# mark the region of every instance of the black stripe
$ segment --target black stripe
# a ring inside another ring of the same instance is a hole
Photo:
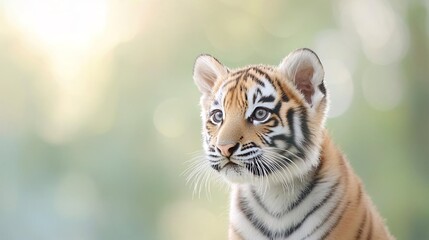
[[[273,72],[274,71],[273,67],[265,65],[259,65],[258,68],[259,68],[262,69],[260,68]]]
[[[258,147],[257,146],[254,142],[251,142],[244,144],[241,149],[243,151],[254,147]]]
[[[364,216],[362,218],[361,222],[357,231],[355,239],[360,239],[360,238],[362,234],[365,223],[366,223],[367,211],[365,211]],[[362,186],[360,185],[358,185],[358,194],[356,200],[356,207],[360,206],[360,204],[362,200],[362,194],[363,196],[362,190]]]
[[[209,162],[215,164],[219,163],[219,159],[208,159]]]
[[[325,239],[332,231],[338,224],[344,215],[344,213],[347,209],[349,206],[351,202],[349,201],[344,208],[333,225],[334,226],[331,226],[329,230],[325,232],[325,233],[321,238],[321,240]]]
[[[236,71],[232,73],[231,74],[232,77],[234,77],[238,75],[241,75],[247,71],[247,69],[243,69]]]
[[[260,69],[256,67],[254,67],[251,69],[257,73],[257,74],[261,75],[265,78],[270,82],[274,89],[276,89],[276,87],[273,82],[269,75]]]
[[[295,110],[292,108],[291,108],[287,111],[286,116],[286,118],[288,122],[289,127],[291,132],[291,138],[292,142],[296,147],[296,144],[294,138],[295,134],[294,123],[294,118]]]
[[[311,142],[310,140],[311,132],[309,129],[307,121],[308,120],[307,113],[306,109],[304,107],[300,107],[299,109],[300,115],[300,121],[301,131],[303,135],[304,139],[303,141],[304,146],[308,146]]]
[[[259,138],[262,142],[263,144],[267,145],[271,144],[264,138],[263,134],[257,133],[256,133]]]
[[[277,108],[277,106],[280,104],[277,104],[273,110],[270,112],[278,117],[277,118],[273,117],[272,119],[275,119],[277,124],[276,123],[276,127],[278,124],[281,124],[282,127],[284,127],[284,121],[283,123],[282,119],[278,113],[280,111]],[[272,130],[271,132],[273,132]]]
[[[243,85],[240,85],[240,91],[244,93],[245,97],[245,101],[247,101],[247,87]]]
[[[281,118],[279,114],[282,104],[282,103],[283,102],[279,101],[272,110],[271,113],[275,114],[280,118]]]
[[[268,95],[270,96],[263,96],[257,101],[260,102],[264,103],[269,102],[273,102],[275,101],[275,97],[272,95]]]
[[[370,217],[369,220],[369,229],[367,235],[365,239],[372,239],[372,234],[373,228],[372,230],[373,225],[371,216],[368,217]]]
[[[366,211],[365,210],[364,216],[363,216],[360,225],[359,223],[359,227],[357,231],[355,239],[358,240],[361,238],[366,222],[366,220],[368,212]]]
[[[324,83],[324,79],[322,82],[318,87],[321,92],[325,95],[326,95],[326,89]]]
[[[242,76],[240,75],[235,77],[234,77],[225,81],[225,83],[223,83],[222,88],[222,89],[226,88],[229,84],[234,83],[236,84],[234,85],[237,85]]]
[[[219,171],[220,171],[220,164],[213,164],[215,165],[210,165],[214,170]]]
[[[257,96],[257,93],[255,92],[252,99],[252,103],[255,104]]]
[[[243,77],[243,79],[247,79],[245,80],[249,79],[255,82],[259,85],[263,87],[265,87],[264,81],[263,83],[258,77],[251,73],[247,72],[246,72]]]
[[[257,153],[257,151],[255,150],[253,151],[251,151],[244,153],[236,155],[238,157],[244,157]]]
[[[258,88],[255,92],[253,96],[253,104],[257,103],[256,102],[257,97],[258,95],[262,95],[262,93],[260,89]]]
[[[282,91],[281,98],[283,102],[288,102],[289,100],[289,98],[283,90]]]
[[[278,126],[280,122],[279,120],[275,118],[271,118],[271,121],[270,119],[267,123],[266,121],[266,126],[270,128],[274,128]],[[271,129],[267,129],[265,133],[266,134],[268,135],[269,134],[273,132]]]
[[[245,76],[248,77],[252,80],[254,81],[259,85],[263,87],[265,87],[265,83],[258,78],[259,77],[252,75],[254,74],[247,73],[249,74]]]
[[[356,201],[356,204],[359,204],[361,202],[363,193],[362,188],[362,187],[359,183],[358,194]]]
[[[289,149],[291,145],[295,146],[291,137],[287,137],[286,135],[282,134],[277,134],[279,135],[275,135],[270,138],[271,140],[271,141],[268,145],[271,147],[278,147],[276,143],[277,141],[281,141],[287,146],[283,149]]]

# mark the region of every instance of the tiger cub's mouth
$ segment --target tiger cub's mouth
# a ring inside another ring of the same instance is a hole
[[[241,162],[237,160],[231,159],[226,159],[224,165],[223,163],[220,167],[220,170],[225,168],[229,168],[233,167],[236,168],[241,167],[245,167],[245,165]]]

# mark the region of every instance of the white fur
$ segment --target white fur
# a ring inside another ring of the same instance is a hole
[[[241,195],[245,198],[253,212],[269,229],[276,231],[284,230],[302,221],[307,213],[311,209],[325,198],[327,194],[335,183],[338,176],[332,176],[326,178],[323,183],[318,184],[304,200],[296,207],[280,218],[273,217],[264,210],[251,194],[251,184],[237,184],[233,185],[230,214],[230,221],[238,232],[247,240],[264,240],[268,238],[262,234],[259,230],[254,227],[243,213],[237,207],[239,203],[237,196],[239,190]],[[303,182],[297,182],[295,191],[291,192],[285,192],[280,188],[272,185],[266,192],[262,191],[258,191],[259,196],[263,196],[262,201],[269,211],[274,212],[281,212],[287,208],[291,203],[295,201],[302,190],[310,179],[307,179]],[[316,226],[320,225],[330,211],[338,204],[340,197],[343,193],[344,189],[337,189],[334,194],[326,204],[316,210],[313,214],[309,216],[297,230],[286,239],[306,239],[307,235],[314,230]],[[312,235],[310,239],[319,239],[314,237],[323,235],[333,223],[332,221],[336,219],[331,217],[329,223],[325,224]]]
[[[298,114],[295,114],[293,123],[294,125],[294,129],[295,139],[298,145],[302,145],[302,141],[304,140],[304,136],[301,130],[301,122]]]

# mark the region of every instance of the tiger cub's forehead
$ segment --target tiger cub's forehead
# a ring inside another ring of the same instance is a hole
[[[214,100],[212,103],[212,108],[221,108],[226,111],[238,108],[242,110],[250,109],[249,111],[258,106],[270,108],[274,108],[275,102],[278,97],[277,88],[280,87],[277,78],[277,70],[268,66],[252,66],[231,72],[226,79],[221,82],[214,94]]]

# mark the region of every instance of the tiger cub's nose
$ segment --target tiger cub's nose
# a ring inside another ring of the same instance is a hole
[[[230,144],[225,144],[223,145],[219,144],[216,146],[219,151],[222,155],[226,157],[230,157],[238,148],[239,147],[239,143],[234,143]]]

